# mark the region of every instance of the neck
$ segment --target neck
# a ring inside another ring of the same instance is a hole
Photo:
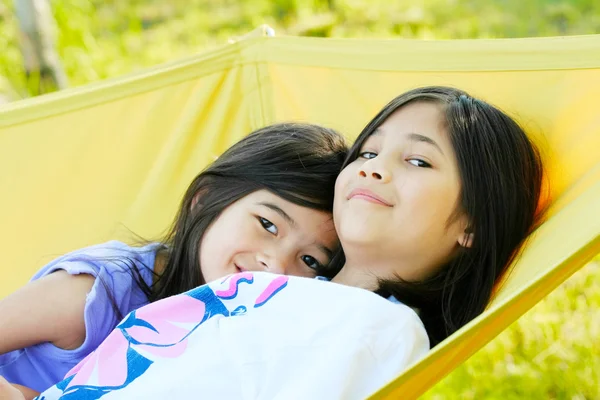
[[[344,249],[346,262],[341,270],[332,280],[332,282],[361,288],[372,291],[379,289],[379,279],[392,279],[399,274],[406,275],[406,271],[410,271],[414,269],[414,265],[419,265],[419,261],[411,259],[409,262],[406,254],[401,255],[388,249],[371,246],[348,246]]]
[[[378,270],[376,263],[374,263],[375,258],[360,252],[352,253],[346,252],[346,262],[340,271],[332,280],[332,282],[364,289],[371,291],[374,291],[378,289],[378,276],[373,272]]]

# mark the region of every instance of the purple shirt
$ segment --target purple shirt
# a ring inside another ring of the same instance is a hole
[[[95,350],[115,327],[123,316],[149,302],[147,298],[135,281],[135,272],[129,267],[133,261],[138,268],[142,278],[148,285],[152,285],[155,256],[159,245],[155,243],[142,247],[132,247],[117,241],[111,241],[106,243],[77,250],[52,261],[35,274],[32,280],[36,280],[57,270],[65,270],[71,275],[85,273],[96,277],[94,284],[86,299],[84,314],[86,333],[85,341],[79,348],[71,350],[61,349],[47,342],[0,355],[0,375],[12,383],[20,384],[41,392],[63,379],[66,373],[90,353]],[[120,316],[115,312],[115,308],[119,310]]]

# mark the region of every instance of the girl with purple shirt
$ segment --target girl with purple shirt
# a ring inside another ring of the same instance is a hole
[[[10,382],[41,391],[63,379],[64,375],[98,346],[126,314],[146,304],[181,293],[229,274],[244,271],[264,271],[308,277],[316,276],[318,270],[327,265],[338,244],[331,216],[334,184],[347,151],[344,139],[332,130],[310,124],[277,124],[258,130],[234,145],[193,180],[184,196],[177,216],[170,232],[163,241],[137,247],[114,241],[77,250],[53,261],[41,269],[26,286],[0,301],[0,375]]]

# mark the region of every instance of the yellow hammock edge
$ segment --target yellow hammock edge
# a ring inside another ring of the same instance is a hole
[[[132,232],[150,239],[158,237],[168,225],[191,178],[230,145],[259,126],[276,121],[297,120],[319,123],[338,129],[352,139],[386,102],[407,89],[424,85],[444,85],[460,87],[499,106],[519,120],[542,150],[546,164],[551,206],[548,220],[537,230],[486,312],[433,350],[427,357],[375,394],[374,398],[416,398],[474,353],[600,251],[600,115],[595,111],[600,97],[600,35],[525,39],[439,41],[327,39],[282,37],[246,39],[203,54],[126,76],[0,107],[0,209],[0,240],[5,246],[0,297],[25,283],[40,266],[66,251],[113,238],[132,239]]]

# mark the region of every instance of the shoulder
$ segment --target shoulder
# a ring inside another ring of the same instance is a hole
[[[112,240],[103,243],[85,247],[66,254],[62,258],[78,258],[83,257],[98,258],[121,257],[141,257],[145,254],[150,253],[155,253],[160,245],[161,244],[155,242],[147,244],[143,246],[133,246],[117,240]]]
[[[146,270],[153,270],[155,254],[159,247],[159,243],[154,243],[141,247],[131,246],[119,241],[114,240],[103,243],[90,246],[75,250],[55,259],[41,268],[32,278],[32,280],[37,280],[58,270],[64,270],[72,275],[85,274],[97,276],[102,272],[111,274],[118,274],[122,272],[128,273],[133,264],[139,268]]]

